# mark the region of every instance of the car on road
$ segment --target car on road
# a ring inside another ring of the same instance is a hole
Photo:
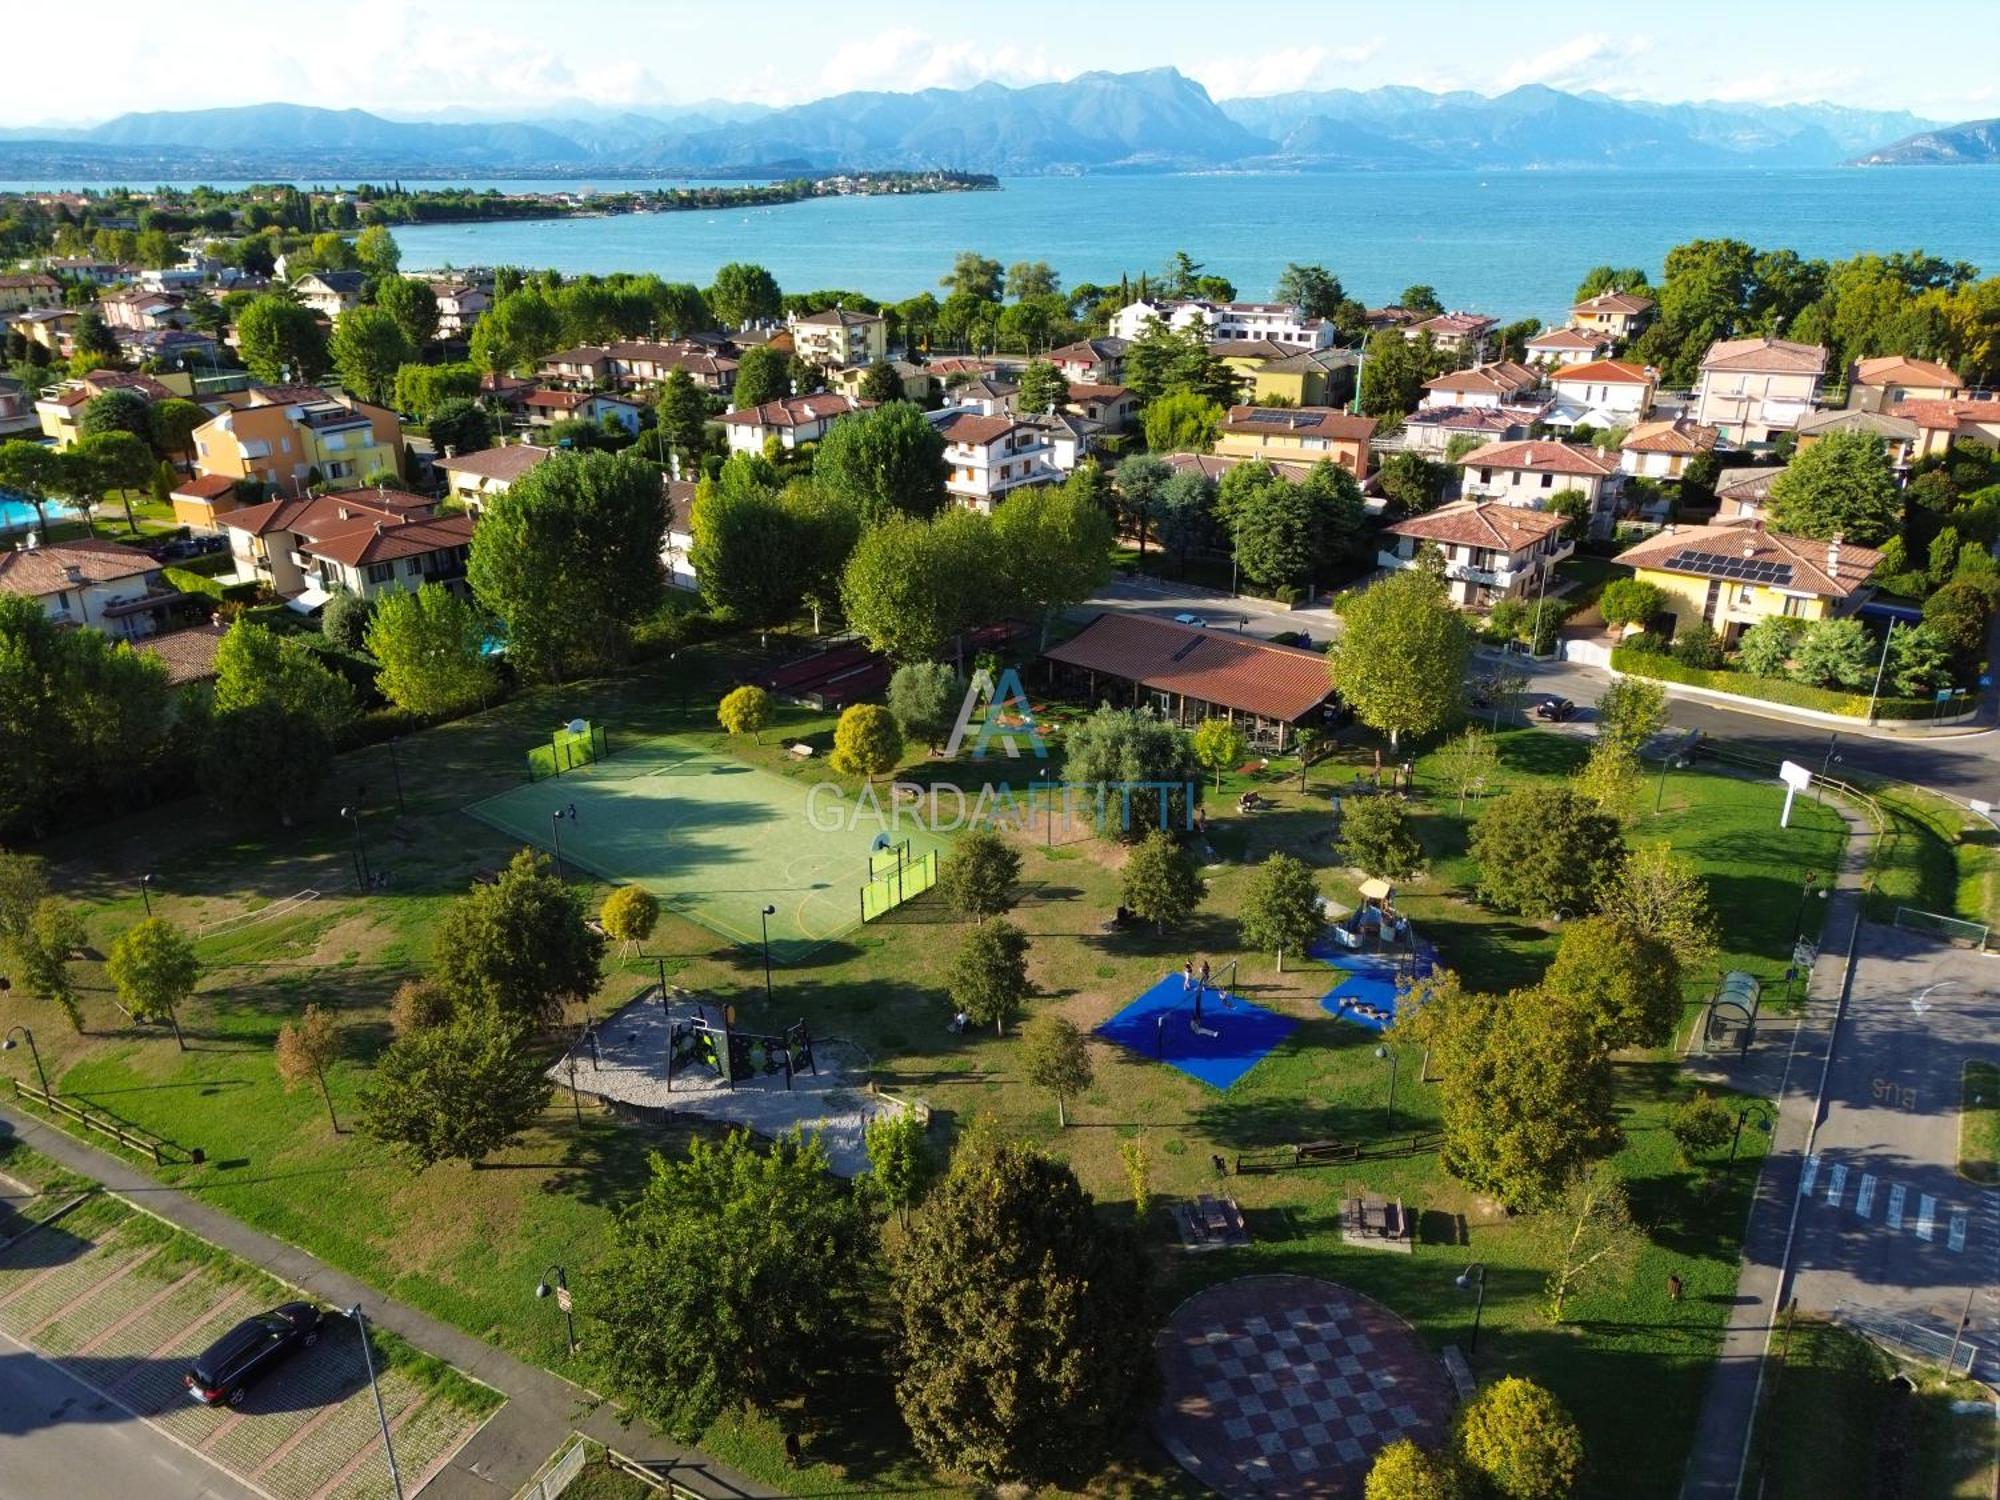
[[[1537,718],[1547,722],[1564,722],[1573,717],[1576,711],[1576,705],[1570,700],[1554,696],[1545,696],[1537,701],[1534,708],[1534,713]]]
[[[1174,615],[1174,623],[1200,628],[1207,628],[1209,623],[1205,618],[1191,612],[1182,612]]]
[[[268,1374],[295,1351],[317,1343],[324,1315],[316,1305],[297,1300],[243,1320],[195,1359],[183,1378],[191,1398],[204,1405],[241,1404],[250,1385]]]

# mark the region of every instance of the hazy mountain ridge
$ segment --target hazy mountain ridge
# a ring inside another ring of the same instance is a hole
[[[2000,161],[2000,118],[1965,123],[1950,127],[1922,130],[1856,157],[1853,164],[1865,166],[1884,165],[1988,164]]]

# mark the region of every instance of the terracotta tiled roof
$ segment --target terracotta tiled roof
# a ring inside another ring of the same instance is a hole
[[[1513,469],[1588,477],[1603,477],[1615,471],[1617,462],[1593,449],[1544,440],[1523,440],[1489,444],[1465,455],[1459,462],[1463,467]]]
[[[727,424],[778,427],[793,427],[829,419],[853,411],[874,406],[873,402],[855,400],[833,392],[788,397],[726,414],[720,420]]]
[[[1927,388],[1957,389],[1963,382],[1956,372],[1938,363],[1901,355],[1889,355],[1859,360],[1852,367],[1851,383],[1858,385],[1912,385]]]
[[[1291,721],[1303,717],[1323,702],[1332,691],[1325,659],[1316,653],[1272,644],[1253,638],[1198,629],[1146,616],[1104,613],[1073,638],[1047,651],[1044,657],[1265,718]]]
[[[475,524],[469,515],[456,514],[399,523],[378,522],[370,526],[342,530],[330,536],[312,539],[303,545],[311,554],[350,566],[366,566],[470,544]]]
[[[1692,454],[1713,450],[1718,438],[1717,429],[1684,419],[1643,422],[1630,429],[1621,445],[1623,451],[1672,454]]]
[[[1403,420],[1405,428],[1416,427],[1448,429],[1452,431],[1506,433],[1515,429],[1525,429],[1538,419],[1545,408],[1511,408],[1503,406],[1495,408],[1439,407],[1421,408]]]
[[[166,666],[169,686],[177,686],[214,677],[217,649],[227,630],[222,625],[211,624],[192,627],[150,637],[136,643],[137,649],[160,658]]]
[[[1550,377],[1552,384],[1579,383],[1643,385],[1652,383],[1655,375],[1644,366],[1627,361],[1599,360],[1591,362],[1569,365],[1556,370]]]
[[[1786,470],[1783,465],[1773,466],[1741,467],[1724,468],[1719,472],[1716,488],[1717,499],[1760,504],[1768,500],[1772,482]]]
[[[1743,520],[1708,526],[1669,528],[1619,554],[1615,561],[1626,565],[1703,577],[1740,577],[1744,582],[1763,583],[1798,592],[1845,599],[1863,586],[1883,555],[1875,549],[1770,532],[1760,520]],[[1762,577],[1751,577],[1743,572],[1744,564],[1761,564]]]
[[[1292,346],[1271,338],[1262,337],[1216,341],[1208,346],[1211,354],[1222,359],[1254,359],[1266,361],[1285,358],[1297,351]]]
[[[172,497],[211,501],[222,498],[235,490],[236,481],[229,476],[217,474],[195,476],[176,485],[170,493]]]
[[[1835,410],[1811,412],[1800,419],[1796,430],[1802,436],[1814,436],[1840,432],[1861,432],[1894,442],[1913,441],[1921,430],[1915,421],[1907,417],[1886,412],[1870,411],[1858,408],[1844,408]]]
[[[1010,416],[985,416],[969,409],[939,417],[936,428],[948,443],[985,447],[1001,440],[1016,429],[1025,425],[1020,419]]]
[[[1539,373],[1513,361],[1502,361],[1447,373],[1426,382],[1424,389],[1457,394],[1494,394],[1504,396],[1535,388],[1542,381]]]
[[[1335,408],[1317,407],[1282,408],[1242,405],[1231,408],[1223,424],[1222,431],[1367,442],[1377,426],[1375,418],[1355,416]]]
[[[1458,545],[1497,549],[1510,553],[1521,551],[1562,528],[1566,519],[1561,515],[1502,503],[1458,500],[1422,516],[1413,517],[1386,528],[1393,534]]]
[[[1235,456],[1179,452],[1161,455],[1164,462],[1176,472],[1195,472],[1212,481],[1216,481],[1240,464],[1262,462],[1279,477],[1293,483],[1303,483],[1310,476],[1314,465],[1266,459],[1254,459]]]
[[[449,473],[459,473],[503,483],[511,483],[553,455],[552,449],[525,444],[516,444],[511,446],[483,450],[438,460],[435,466]]]
[[[1920,429],[1956,431],[1962,421],[1981,423],[2000,422],[2000,400],[1926,400],[1901,402],[1892,409],[1892,414],[1913,421]]]
[[[520,403],[529,407],[564,411],[573,410],[592,399],[589,392],[580,392],[539,389],[528,393]]]
[[[1716,341],[1706,352],[1701,363],[1702,371],[1796,374],[1818,374],[1824,371],[1827,354],[1825,347],[1766,337]]]
[[[1528,339],[1525,346],[1530,349],[1582,349],[1596,351],[1610,346],[1613,342],[1611,336],[1600,331],[1581,329],[1566,326],[1544,331]]]
[[[1113,401],[1130,395],[1130,389],[1124,385],[1105,383],[1078,382],[1069,384],[1069,396],[1072,401]]]
[[[1077,341],[1051,351],[1046,357],[1052,363],[1104,363],[1122,358],[1129,347],[1129,340],[1115,337],[1103,337]]]
[[[73,542],[0,553],[0,591],[38,598],[84,584],[104,584],[154,572],[160,565],[141,552],[109,542],[81,540]]]
[[[1607,312],[1634,315],[1647,311],[1655,306],[1654,299],[1640,294],[1614,291],[1601,294],[1574,304],[1571,312],[1576,315],[1587,315]]]
[[[1483,333],[1496,325],[1497,318],[1459,311],[1437,315],[1415,324],[1408,331],[1412,333],[1429,333],[1436,337],[1456,338]]]

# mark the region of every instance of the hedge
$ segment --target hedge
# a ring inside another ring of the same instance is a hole
[[[1868,716],[1869,695],[1829,689],[1785,679],[1766,678],[1735,671],[1693,668],[1665,655],[1621,646],[1612,651],[1612,667],[1617,672],[1748,697],[1815,711],[1863,719]],[[1934,713],[1937,706],[1929,700],[1884,697],[1876,701],[1877,718],[1920,719]]]

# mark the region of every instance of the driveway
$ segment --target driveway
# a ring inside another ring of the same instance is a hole
[[[1981,1346],[1989,1376],[2000,1362],[2000,1192],[1968,1183],[1955,1172],[1961,1070],[1968,1058],[2000,1059],[2000,958],[1948,946],[1905,929],[1864,926],[1850,994],[1827,1075],[1824,1117],[1800,1173],[1794,1288],[1802,1307],[1913,1322],[1948,1339],[1971,1298],[1968,1336]]]

